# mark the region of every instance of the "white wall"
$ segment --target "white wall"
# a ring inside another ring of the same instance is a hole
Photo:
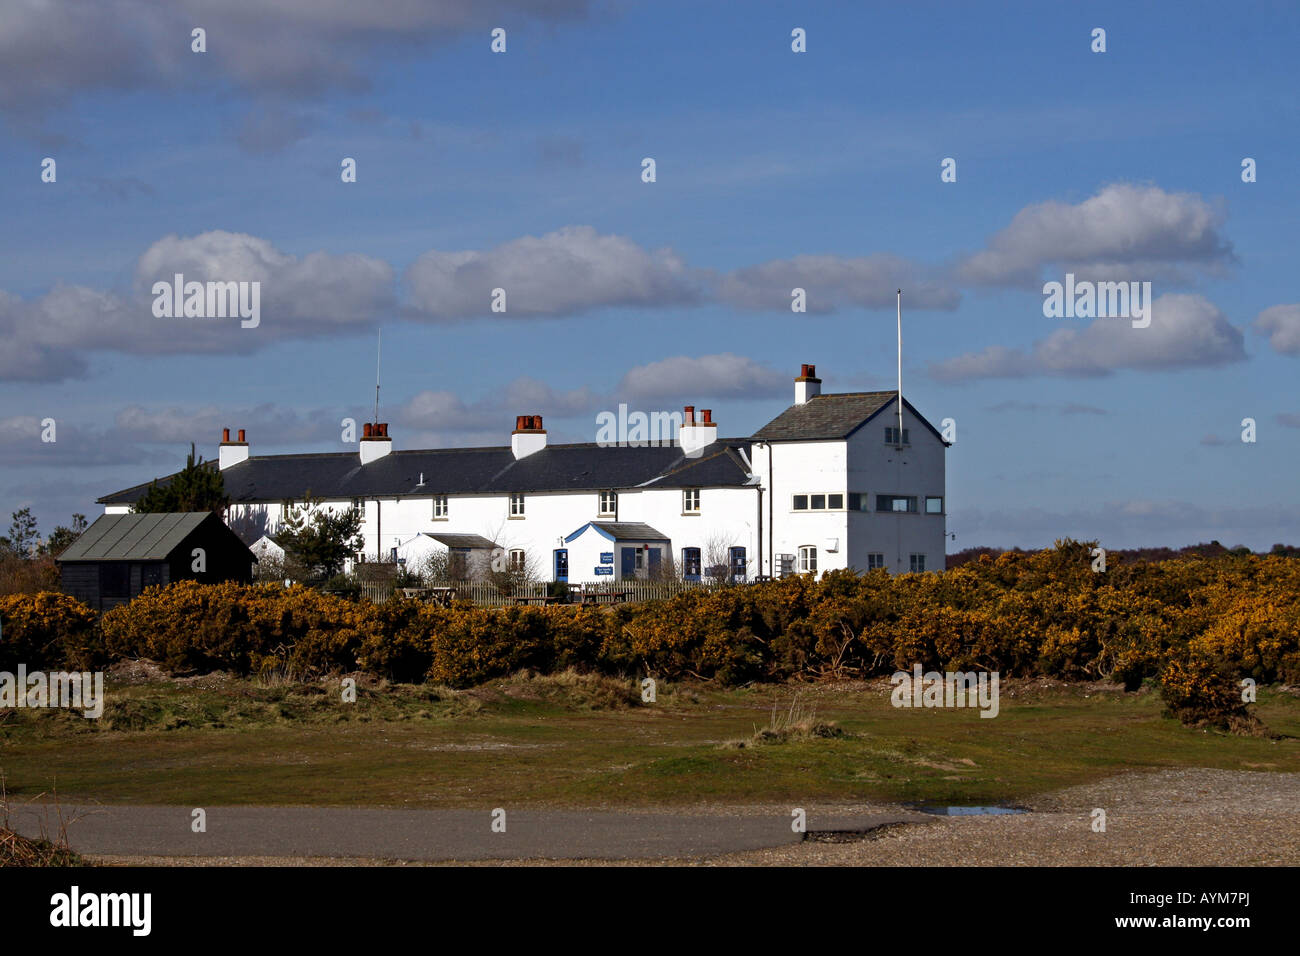
[[[831,493],[846,494],[847,453],[844,441],[827,442],[771,442],[771,474],[768,473],[769,457],[766,445],[751,445],[751,460],[771,493],[770,511],[766,500],[764,506],[764,522],[771,516],[771,526],[765,530],[765,543],[770,543],[772,551],[764,554],[763,573],[775,576],[780,571],[778,563],[780,554],[798,555],[800,546],[816,546],[818,572],[846,567],[847,514],[843,508],[837,511],[795,512],[792,508],[794,494]]]
[[[885,428],[897,425],[896,404],[891,402],[888,413],[882,413],[848,440],[849,490],[870,493],[869,510],[848,515],[850,547],[846,556],[847,566],[867,570],[869,552],[883,553],[887,567],[893,574],[910,571],[910,554],[924,554],[926,571],[944,570],[946,514],[933,515],[925,514],[925,496],[945,496],[945,445],[904,406],[903,425],[911,442],[900,451],[885,442]],[[880,513],[876,511],[876,494],[917,495],[918,513]]]
[[[896,573],[910,570],[909,554],[924,554],[927,571],[944,569],[946,516],[924,513],[924,497],[945,495],[944,445],[906,409],[903,422],[912,443],[900,452],[884,442],[884,429],[897,421],[892,404],[847,441],[771,443],[772,475],[768,475],[768,447],[758,442],[750,446],[749,458],[764,487],[760,517],[758,487],[702,488],[700,514],[683,514],[681,488],[649,488],[619,491],[617,516],[599,515],[597,492],[528,494],[523,518],[509,518],[507,495],[451,495],[447,519],[433,519],[431,496],[363,501],[362,533],[369,561],[425,532],[479,534],[505,549],[524,548],[540,580],[552,580],[555,548],[569,548],[570,582],[595,581],[594,564],[561,540],[589,521],[645,522],[670,539],[668,554],[680,574],[682,548],[699,547],[704,568],[710,563],[710,545],[745,547],[749,576],[778,573],[768,560],[783,553],[797,556],[800,546],[811,545],[818,548],[818,572],[848,567],[866,571],[869,553],[883,553],[887,568]],[[794,512],[793,494],[844,494],[843,510]],[[920,499],[918,514],[876,513],[876,494],[916,495]],[[231,506],[231,521],[244,512],[265,507],[273,532],[283,518],[280,504]],[[848,512],[849,492],[867,494],[870,512]],[[351,500],[324,501],[323,506],[336,511],[351,507]],[[106,506],[105,513],[124,513],[128,506]]]
[[[817,546],[818,572],[848,567],[865,572],[869,553],[883,553],[886,567],[894,574],[910,570],[910,554],[924,554],[926,570],[943,570],[945,516],[924,514],[924,497],[945,495],[944,444],[904,407],[903,425],[911,443],[900,452],[884,441],[885,428],[898,424],[894,402],[844,442],[771,442],[771,471],[768,475],[768,446],[756,442],[751,448],[751,459],[765,486],[772,488],[771,522],[764,532],[763,573],[776,574],[780,568],[768,566],[769,555],[775,561],[783,552],[797,557],[801,546]],[[794,512],[792,501],[794,494],[843,494],[843,510]],[[876,513],[876,494],[917,495],[918,514]],[[849,492],[868,494],[868,512],[849,512]],[[837,550],[830,550],[831,539],[837,539]],[[764,522],[770,512],[764,503]]]
[[[386,560],[395,546],[401,557],[414,557],[412,541],[423,532],[477,534],[495,542],[504,550],[524,548],[540,581],[553,579],[555,549],[573,547],[561,540],[590,521],[644,522],[671,539],[663,557],[680,570],[682,548],[700,547],[703,563],[708,564],[710,543],[719,548],[744,546],[752,574],[757,574],[757,491],[754,487],[701,489],[699,515],[683,514],[682,488],[624,490],[619,492],[616,517],[599,514],[599,498],[596,492],[526,494],[524,518],[510,518],[507,495],[450,495],[447,518],[434,520],[432,497],[364,500],[362,530],[368,561],[379,554]],[[593,570],[596,562],[578,561],[572,549],[569,556],[570,582],[599,581]],[[284,518],[280,504],[266,505],[272,529]],[[322,506],[335,512],[349,508],[351,500],[323,501]],[[234,505],[231,509],[232,521],[243,509],[263,506]],[[621,566],[616,554],[616,579]]]

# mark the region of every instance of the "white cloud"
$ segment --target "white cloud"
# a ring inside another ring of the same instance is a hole
[[[661,307],[696,303],[701,300],[700,274],[688,268],[683,259],[670,249],[647,251],[628,238],[600,234],[591,226],[569,226],[542,236],[517,238],[487,251],[427,251],[412,264],[406,277],[415,309],[438,320],[488,315],[503,318],[570,315],[609,306]],[[491,312],[492,293],[495,288],[505,289],[506,312]]]
[[[570,390],[559,390],[525,375],[477,400],[468,402],[455,392],[448,390],[424,390],[414,395],[396,410],[394,417],[403,427],[418,432],[443,436],[458,436],[458,444],[472,437],[480,444],[484,436],[490,436],[489,444],[507,444],[517,415],[540,415],[560,418],[586,415],[605,404],[606,400],[596,395],[586,386]]]
[[[45,430],[42,416],[22,415],[0,418],[0,459],[6,467],[29,466],[51,466],[61,468],[131,464],[160,460],[159,455],[119,436],[91,428],[84,428],[56,414],[47,417],[55,418],[54,442],[42,441]]]
[[[369,87],[368,71],[397,57],[426,55],[431,46],[469,32],[483,32],[504,22],[516,30],[534,22],[561,23],[585,18],[591,0],[405,0],[401,2],[357,3],[352,0],[225,0],[217,4],[199,0],[7,0],[0,22],[0,111],[29,125],[52,107],[65,105],[86,92],[151,89],[173,92],[179,88],[208,89],[225,86],[258,99],[306,100],[340,89],[356,93]],[[196,25],[207,30],[207,54],[191,53],[189,36]]]
[[[89,353],[99,350],[141,355],[220,353],[248,354],[274,342],[370,329],[380,315],[395,308],[394,272],[386,262],[361,255],[314,252],[300,258],[277,250],[269,241],[244,234],[216,231],[185,238],[170,235],[152,244],[136,263],[134,287],[128,290],[101,290],[58,282],[45,294],[28,301],[0,290],[0,333],[7,343],[0,353],[0,381],[58,381],[87,375]],[[154,280],[173,281],[177,272],[187,281],[260,281],[262,319],[256,328],[241,328],[239,319],[155,318],[152,290]]]
[[[643,400],[665,399],[689,403],[703,398],[769,398],[785,390],[792,378],[747,357],[729,353],[699,356],[675,356],[632,368],[625,375],[616,391],[619,396]]]
[[[1245,359],[1242,333],[1210,302],[1197,294],[1166,294],[1151,303],[1151,325],[1147,328],[1133,328],[1129,319],[1111,318],[1097,319],[1082,329],[1060,328],[1027,350],[994,346],[929,365],[930,377],[942,381],[1039,376],[1104,376],[1121,369],[1165,370],[1220,366]]]
[[[1077,205],[1052,200],[1020,209],[1008,225],[990,238],[985,249],[959,261],[954,274],[962,281],[978,285],[1034,287],[1040,283],[1043,267],[1051,265],[1078,278],[1096,281],[1145,281],[1188,282],[1187,268],[1210,274],[1221,274],[1235,259],[1231,244],[1220,235],[1224,214],[1195,193],[1168,193],[1154,185],[1113,184]]]
[[[129,405],[115,415],[115,434],[123,440],[142,443],[196,443],[200,448],[217,445],[223,428],[231,428],[232,437],[242,428],[255,453],[277,453],[271,450],[258,451],[259,446],[271,449],[298,443],[339,440],[342,430],[340,422],[346,413],[338,409],[296,409],[268,404],[239,408],[227,406],[177,407]]]
[[[1270,346],[1277,352],[1288,355],[1300,355],[1300,304],[1284,304],[1270,307],[1262,311],[1257,317],[1254,323],[1255,331],[1269,335]]]
[[[910,308],[952,310],[960,303],[960,294],[953,288],[927,275],[922,267],[908,260],[887,253],[855,258],[827,255],[802,255],[736,270],[724,276],[718,286],[718,298],[739,307],[762,310],[789,311],[792,303],[792,289],[805,289],[807,312],[816,314],[854,307],[873,309],[895,308],[897,289],[903,289],[904,304]]]

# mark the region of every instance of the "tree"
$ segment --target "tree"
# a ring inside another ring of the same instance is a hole
[[[73,543],[87,529],[87,519],[83,514],[75,513],[72,517],[72,527],[57,526],[41,549],[41,553],[57,557]]]
[[[729,532],[712,532],[704,542],[702,575],[716,583],[722,583],[731,579],[731,547],[734,539]]]
[[[349,507],[346,511],[335,512],[321,506],[321,501],[312,497],[309,491],[300,505],[284,502],[284,520],[276,535],[276,541],[301,566],[327,579],[341,572],[346,560],[364,547],[364,541],[360,534],[362,515],[358,509]]]
[[[501,595],[514,595],[524,592],[528,586],[539,581],[541,577],[541,565],[533,553],[524,549],[509,549],[498,547],[492,551],[487,578]]]
[[[461,570],[457,567],[465,563],[461,561],[453,561],[451,551],[446,549],[432,551],[408,564],[407,570],[419,577],[423,586],[445,585],[452,578],[453,570]],[[461,580],[465,577],[462,571]]]
[[[37,522],[31,512],[30,506],[12,513],[8,537],[4,539],[4,545],[18,557],[25,559],[35,556],[38,543]]]
[[[224,514],[231,501],[225,492],[223,479],[219,469],[212,466],[211,462],[205,463],[201,457],[196,460],[193,443],[184,469],[171,477],[165,485],[160,485],[156,479],[133,507],[134,513],[165,513],[211,511],[224,519]]]

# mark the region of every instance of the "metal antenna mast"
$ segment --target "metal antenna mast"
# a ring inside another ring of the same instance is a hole
[[[897,316],[898,370],[898,420],[897,443],[901,448],[903,444],[902,394],[901,385],[901,365],[902,357],[901,334],[901,288],[897,294]]]
[[[382,346],[382,329],[378,330],[377,354],[376,377],[376,393],[374,422],[378,424],[379,395],[380,389],[380,362]]]

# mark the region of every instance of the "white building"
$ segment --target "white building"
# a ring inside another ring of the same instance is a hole
[[[896,391],[822,395],[814,366],[805,365],[795,383],[794,403],[750,438],[717,438],[710,411],[687,406],[678,441],[637,445],[549,444],[540,414],[519,416],[509,446],[396,451],[386,423],[366,424],[358,453],[251,456],[242,429],[236,442],[225,429],[217,461],[232,503],[227,521],[249,539],[276,531],[284,502],[311,494],[333,509],[357,507],[363,511],[364,560],[416,562],[441,549],[468,567],[492,555],[505,566],[525,564],[541,579],[596,583],[670,573],[691,579],[718,574],[741,579],[844,568],[902,571],[942,570],[945,551],[945,447],[942,436],[904,399],[901,436]],[[107,513],[127,511],[148,484],[99,498]]]

